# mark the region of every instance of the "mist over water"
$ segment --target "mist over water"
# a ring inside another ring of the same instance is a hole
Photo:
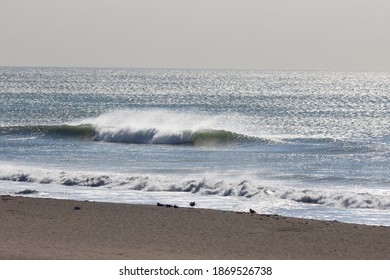
[[[191,200],[197,200],[202,207],[246,212],[250,207],[260,212],[353,222],[390,225],[390,181],[387,176],[390,165],[390,96],[389,92],[390,74],[382,73],[283,72],[249,71],[112,69],[5,68],[0,68],[0,193],[14,194],[25,189],[37,190],[31,196],[38,196],[132,203],[154,203],[161,199],[184,206]]]

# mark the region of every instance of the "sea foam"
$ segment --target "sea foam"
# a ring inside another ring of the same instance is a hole
[[[227,178],[222,180],[218,177],[206,174],[202,177],[174,176],[170,177],[155,175],[144,175],[115,173],[64,171],[52,169],[43,169],[31,167],[13,167],[0,165],[0,181],[10,181],[25,184],[31,183],[36,187],[40,185],[60,185],[69,187],[104,188],[115,190],[116,189],[149,192],[191,193],[200,195],[251,198],[259,201],[272,199],[288,201],[300,204],[322,205],[331,207],[365,209],[375,209],[390,210],[390,195],[387,191],[378,189],[366,190],[350,189],[346,188],[329,190],[323,189],[311,189],[288,186],[274,185],[251,178]]]

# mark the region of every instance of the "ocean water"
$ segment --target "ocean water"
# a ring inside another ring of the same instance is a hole
[[[226,70],[111,69],[75,68],[14,68],[0,67],[0,194],[16,194],[25,190],[32,191],[25,196],[147,204],[165,203],[188,207],[188,202],[195,201],[196,207],[235,211],[247,211],[251,209],[261,213],[379,225],[390,225],[390,73],[299,72]]]

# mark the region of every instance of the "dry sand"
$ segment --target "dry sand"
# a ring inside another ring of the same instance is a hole
[[[160,259],[265,259],[269,260],[282,259],[337,259],[390,259],[390,227],[372,226],[282,217],[278,216],[208,210],[193,208],[170,208],[154,206],[87,202],[63,200],[2,196],[0,200],[0,259],[143,259],[147,260]]]

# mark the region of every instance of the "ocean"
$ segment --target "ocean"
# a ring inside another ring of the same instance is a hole
[[[0,194],[124,203],[153,204],[159,203],[188,207],[190,202],[196,201],[193,207],[246,212],[252,209],[259,213],[378,225],[390,225],[390,73],[228,70],[118,69],[100,68],[25,68],[0,67]]]

